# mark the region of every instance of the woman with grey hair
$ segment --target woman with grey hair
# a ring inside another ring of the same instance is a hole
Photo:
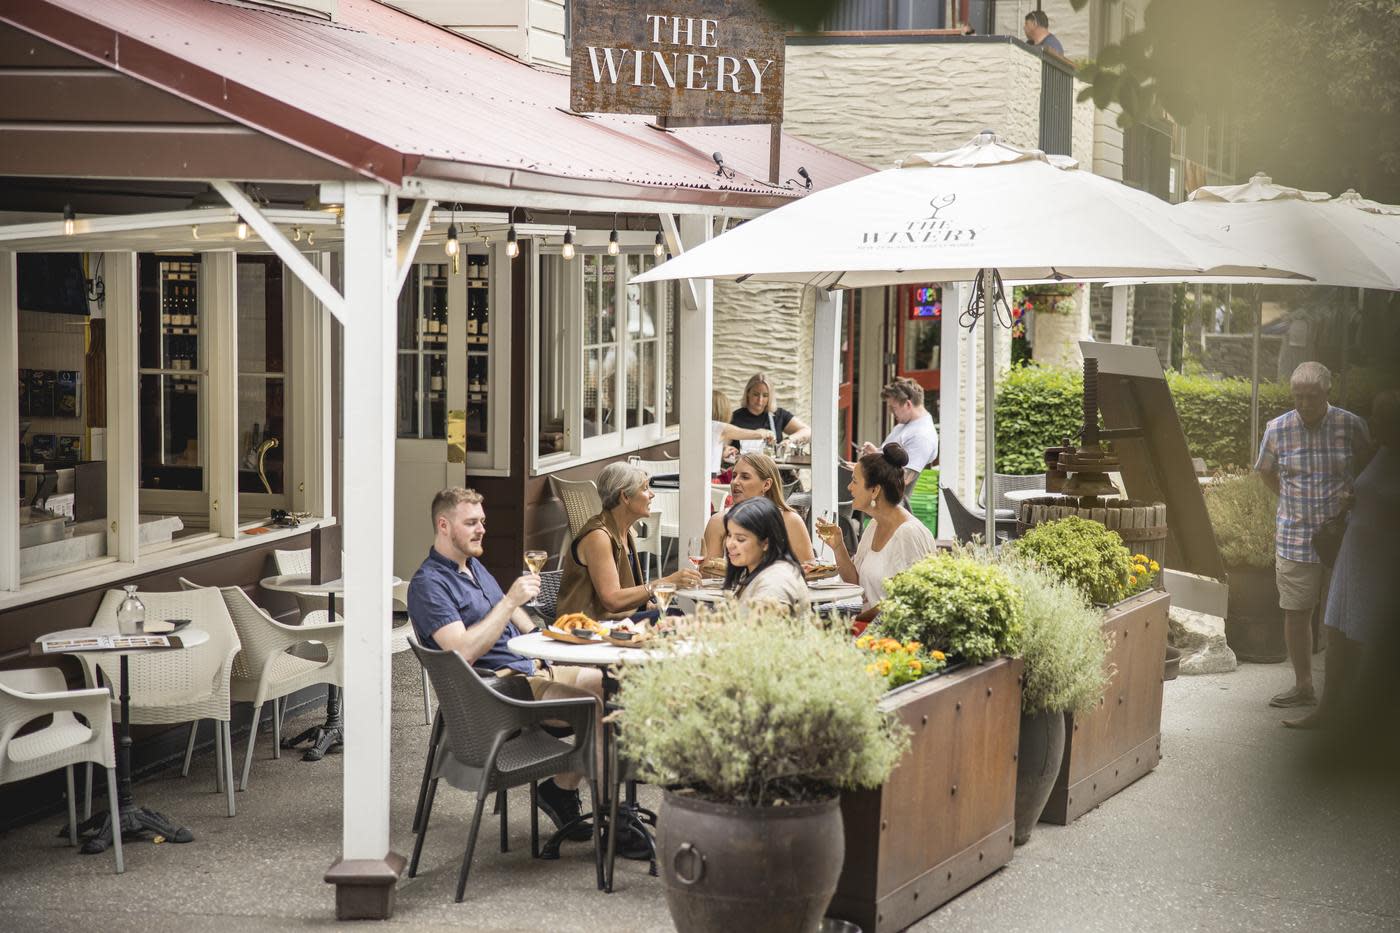
[[[641,467],[627,463],[613,463],[603,469],[596,480],[603,510],[588,520],[571,542],[564,555],[564,575],[557,603],[558,615],[580,612],[594,619],[624,618],[648,613],[653,587],[660,582],[673,583],[680,587],[698,585],[699,573],[687,567],[651,583],[645,583],[631,529],[636,522],[651,515],[653,494],[649,487],[649,475]]]

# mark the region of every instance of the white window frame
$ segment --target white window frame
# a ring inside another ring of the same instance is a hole
[[[602,231],[579,231],[576,235],[576,255],[573,261],[560,262],[568,273],[555,295],[540,295],[540,262],[546,257],[560,257],[560,248],[552,245],[541,246],[531,270],[531,294],[529,324],[531,378],[529,392],[529,456],[531,475],[543,475],[577,465],[619,456],[678,439],[680,425],[665,425],[665,392],[669,344],[672,339],[664,309],[666,283],[652,283],[641,287],[651,289],[656,314],[657,356],[654,374],[657,418],[653,424],[626,428],[626,409],[622,409],[611,432],[584,439],[582,383],[584,368],[583,337],[584,331],[583,256],[600,254],[617,263],[618,273],[615,279],[619,360],[614,373],[614,398],[626,404],[626,363],[632,342],[627,327],[626,291],[629,280],[626,260],[629,255],[649,256],[655,233],[642,232],[620,233],[622,251],[618,257],[606,257],[607,233]],[[561,385],[565,387],[565,450],[539,455],[539,395],[541,390],[541,347],[542,307],[545,303],[568,310],[564,324],[564,371]],[[577,396],[567,398],[569,386],[580,387]]]

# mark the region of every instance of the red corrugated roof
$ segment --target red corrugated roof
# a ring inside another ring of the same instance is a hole
[[[569,77],[537,68],[372,0],[341,0],[336,22],[269,8],[205,0],[0,0],[0,20],[331,160],[396,185],[411,174],[460,176],[460,172],[436,172],[447,163],[485,167],[496,184],[548,189],[550,177],[645,189],[685,189],[682,200],[767,205],[796,196],[797,190],[776,189],[753,178],[767,174],[769,128],[765,126],[658,130],[644,117],[586,116],[568,113]],[[801,163],[822,188],[867,173],[868,167],[784,135],[782,180],[793,177]],[[719,177],[710,153],[717,148],[738,174],[732,180]]]

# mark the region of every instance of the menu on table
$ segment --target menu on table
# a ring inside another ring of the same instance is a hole
[[[49,654],[87,651],[126,650],[182,647],[179,638],[174,636],[151,634],[136,634],[128,635],[108,633],[95,633],[91,635],[40,638],[37,643],[38,653]]]

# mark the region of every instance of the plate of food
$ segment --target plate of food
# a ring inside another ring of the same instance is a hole
[[[570,613],[557,619],[541,630],[544,635],[553,639],[574,644],[591,644],[601,642],[605,627],[583,613]]]
[[[648,641],[653,637],[653,633],[644,622],[619,621],[605,626],[601,634],[603,640],[616,646],[623,647],[635,647]]]
[[[702,577],[707,581],[711,579],[721,579],[727,574],[727,561],[722,557],[715,557],[704,560],[700,566],[699,571]]]
[[[803,562],[804,576],[808,582],[823,580],[835,576],[838,572],[836,564],[814,561]]]

